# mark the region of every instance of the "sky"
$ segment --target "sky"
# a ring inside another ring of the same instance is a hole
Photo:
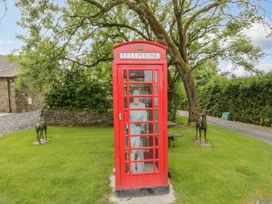
[[[17,50],[24,44],[16,38],[16,35],[25,33],[26,32],[15,23],[20,19],[20,12],[14,4],[15,0],[7,0],[7,6],[8,10],[4,18],[0,22],[0,54],[5,55]],[[266,38],[267,33],[262,25],[258,24],[254,24],[252,28],[244,31],[252,40],[253,44],[262,48],[265,54],[265,55],[256,66],[258,68],[262,70],[267,72],[272,70],[272,38]],[[219,62],[219,67],[221,71],[230,71],[234,73],[239,76],[248,75],[242,68],[237,67],[234,69],[230,62],[224,61]],[[272,25],[272,0],[265,0],[259,5],[266,10],[262,13],[266,18]],[[0,19],[3,14],[4,10],[3,5],[0,5]]]

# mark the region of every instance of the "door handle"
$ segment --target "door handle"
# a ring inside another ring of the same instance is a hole
[[[119,113],[119,120],[122,120],[123,118],[122,113]]]

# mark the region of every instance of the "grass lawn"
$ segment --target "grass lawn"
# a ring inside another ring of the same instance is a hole
[[[195,130],[191,128],[183,128],[184,138],[180,138],[175,141],[175,147],[169,150],[169,167],[173,177],[172,181],[177,197],[177,203],[216,204],[254,203],[258,200],[267,200],[272,201],[272,145],[244,136],[239,133],[210,125],[208,128],[208,141],[212,144],[211,148],[202,147],[191,140],[195,135]],[[178,119],[186,124],[185,118]]]
[[[0,137],[0,203],[107,203],[105,197],[110,191],[108,179],[113,167],[113,128],[73,128],[49,127],[50,142],[45,145],[32,145],[35,133],[32,129],[12,134],[5,137]],[[211,204],[220,203],[252,203],[256,200],[272,200],[272,146],[263,142],[247,137],[235,132],[209,125],[208,138],[213,147],[209,148],[203,148],[191,140],[194,135],[194,129],[183,127],[181,131],[185,136],[174,141],[175,147],[169,150],[169,167],[173,177],[171,181],[175,189],[178,203],[206,203]],[[185,122],[183,117],[178,120]],[[174,127],[171,131],[178,131]]]
[[[69,128],[49,127],[49,143],[45,145],[31,145],[35,139],[33,130],[29,130],[12,134],[6,137],[0,137],[0,203],[6,204],[13,203],[58,203],[62,204],[67,203],[108,203],[102,198],[112,190],[108,186],[108,178],[112,171],[113,165],[113,132],[112,128]]]

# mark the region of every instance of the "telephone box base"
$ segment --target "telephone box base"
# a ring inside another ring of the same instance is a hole
[[[158,195],[167,194],[171,191],[170,190],[169,186],[160,186],[162,187],[145,188],[130,189],[122,190],[116,190],[117,195],[120,197],[138,197],[143,196]]]

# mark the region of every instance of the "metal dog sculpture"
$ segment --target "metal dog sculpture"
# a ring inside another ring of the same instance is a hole
[[[45,121],[41,121],[43,122],[36,123],[35,130],[36,128],[37,140],[39,143],[40,145],[41,143],[41,139],[45,139],[47,142],[48,137],[47,139],[47,123]]]
[[[198,138],[198,130],[199,132],[200,143],[201,145],[202,130],[204,131],[204,135],[205,143],[207,143],[206,135],[207,129],[207,122],[206,113],[202,113],[198,119],[197,118],[196,125],[196,139],[195,137],[196,141]]]

